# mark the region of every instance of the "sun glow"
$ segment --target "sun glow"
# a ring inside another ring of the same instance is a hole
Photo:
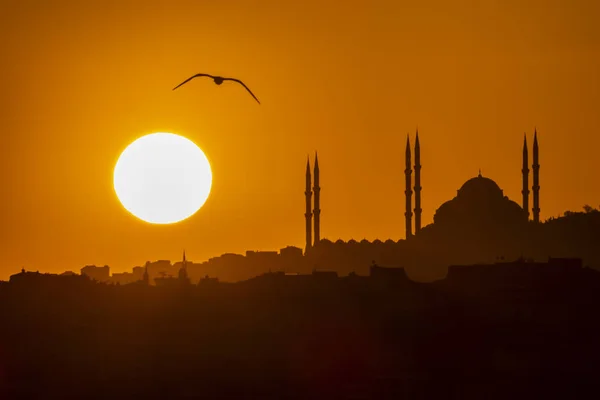
[[[209,162],[202,150],[194,143],[185,137],[169,133],[153,133],[137,139],[124,150],[117,161],[114,171],[114,188],[118,198],[126,210],[141,220],[156,224],[170,224],[184,220],[195,214],[204,204],[208,198],[212,184],[212,174]]]

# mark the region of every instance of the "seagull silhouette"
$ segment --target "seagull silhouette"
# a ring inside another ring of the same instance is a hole
[[[208,74],[200,73],[195,75],[194,75],[181,83],[172,89],[174,90],[183,85],[189,81],[197,77],[207,77],[212,78],[215,84],[220,85],[225,81],[231,81],[236,82],[242,85],[260,105],[260,101],[257,98],[252,92],[241,80],[227,77],[215,76]]]

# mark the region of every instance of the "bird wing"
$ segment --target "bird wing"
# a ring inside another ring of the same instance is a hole
[[[241,80],[233,78],[223,78],[223,80],[228,80],[236,82],[242,85],[251,95],[260,105],[260,102],[257,98],[252,92]]]
[[[213,76],[209,74],[200,73],[195,75],[194,75],[181,83],[174,88],[172,89],[174,90],[191,80],[197,77],[209,77],[214,79],[214,76]]]

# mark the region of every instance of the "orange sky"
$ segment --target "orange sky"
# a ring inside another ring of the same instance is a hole
[[[404,235],[404,147],[407,134],[419,127],[422,148],[423,224],[431,223],[435,209],[481,168],[483,175],[493,178],[510,198],[520,203],[522,139],[537,125],[540,143],[541,217],[545,218],[600,203],[597,153],[600,146],[600,3],[594,0],[378,1],[249,1],[4,0],[0,1],[1,130],[0,134],[2,199],[0,234],[0,280],[24,268],[50,272],[77,271],[86,264],[109,264],[117,273],[156,258],[178,260],[184,247],[195,262],[226,252],[275,249],[304,243],[304,173],[307,154],[319,150],[322,193],[322,236],[331,239],[401,239]],[[113,167],[121,151],[138,136],[160,130],[185,135],[203,148],[213,166],[213,192],[204,207],[190,220],[171,226],[148,225],[127,213],[117,200],[112,185]],[[197,71],[236,76],[246,81],[262,102],[260,106],[240,88],[198,81],[173,93],[171,88]]]

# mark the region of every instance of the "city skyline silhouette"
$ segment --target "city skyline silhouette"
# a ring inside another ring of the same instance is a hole
[[[477,176],[467,180],[457,192],[458,196],[443,203],[436,209],[433,223],[421,227],[421,198],[423,190],[421,175],[421,146],[417,129],[413,148],[409,136],[406,141],[404,178],[405,182],[405,228],[404,239],[394,241],[390,239],[360,240],[362,246],[361,255],[344,269],[332,268],[343,276],[351,271],[366,274],[368,260],[388,262],[395,266],[408,267],[409,275],[414,274],[418,281],[432,281],[444,278],[443,268],[454,263],[490,263],[498,259],[524,257],[540,261],[547,257],[582,257],[585,265],[600,270],[600,256],[580,235],[588,236],[589,241],[598,235],[597,208],[586,204],[578,211],[566,210],[558,220],[569,220],[568,216],[591,213],[587,228],[580,232],[572,231],[576,226],[563,224],[562,233],[556,233],[555,217],[540,221],[540,170],[538,133],[536,127],[533,132],[531,166],[526,134],[524,135],[522,153],[522,199],[520,205],[508,197],[493,179],[483,176],[480,168]],[[323,244],[321,238],[321,185],[318,152],[315,151],[311,170],[311,156],[307,157],[305,179],[305,243],[303,247],[288,245],[282,249],[248,250],[242,253],[226,252],[198,263],[190,263],[194,268],[194,284],[209,271],[213,278],[233,283],[272,270],[279,270],[291,273],[305,273],[327,267],[327,263],[339,264],[343,260],[332,258],[331,243],[351,245],[340,251],[350,253],[357,251],[350,248],[359,241],[324,238]],[[179,269],[178,264],[163,258],[117,272],[109,266],[98,267],[89,263],[77,270],[101,282],[124,284],[136,282],[148,273],[148,265],[161,265],[146,279],[153,285],[156,278],[174,277]],[[415,249],[421,247],[433,249],[448,245],[458,233],[462,238],[463,251],[470,254],[475,247],[492,246],[488,251],[479,252],[479,258],[448,256],[424,257]],[[567,235],[574,241],[560,244],[550,237],[558,235]],[[382,256],[386,253],[379,248],[385,243],[389,251],[397,252],[396,257]],[[510,239],[493,236],[502,231],[508,232]],[[493,234],[488,240],[481,239],[484,232]],[[468,222],[471,217],[478,221],[474,226]],[[244,272],[247,263],[255,265]],[[434,264],[437,271],[427,271]],[[418,236],[423,228],[427,235]],[[479,235],[475,238],[466,238],[472,234]],[[415,235],[419,245],[413,245]],[[259,256],[253,259],[247,258],[255,254]],[[530,169],[534,173],[530,182]],[[39,271],[38,267],[28,269]],[[64,273],[74,273],[70,269]]]

